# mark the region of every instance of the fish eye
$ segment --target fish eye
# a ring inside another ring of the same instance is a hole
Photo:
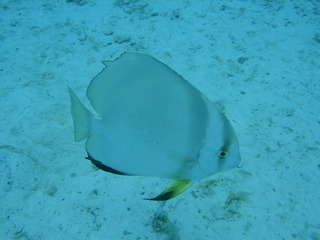
[[[226,150],[220,150],[219,154],[219,158],[221,159],[225,159],[228,155],[228,151]]]

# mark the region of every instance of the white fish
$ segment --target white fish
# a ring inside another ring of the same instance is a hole
[[[75,141],[87,139],[86,148],[89,160],[100,169],[116,174],[154,176],[174,179],[176,181],[156,197],[148,200],[165,200],[175,197],[191,186],[194,181],[200,180],[215,173],[234,168],[240,163],[239,144],[233,128],[227,119],[212,102],[172,69],[148,55],[126,52],[114,61],[103,62],[106,66],[92,81],[87,91],[87,96],[96,114],[90,113],[80,101],[73,91],[69,88],[72,104],[71,109],[75,131]]]

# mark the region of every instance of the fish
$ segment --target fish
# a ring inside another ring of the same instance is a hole
[[[172,179],[173,183],[155,197],[144,199],[156,201],[164,201],[174,198],[188,189],[196,182],[216,173],[232,169],[238,166],[241,160],[238,140],[233,128],[228,120],[212,101],[180,75],[165,64],[146,54],[129,52],[125,52],[113,61],[103,61],[104,67],[102,71],[92,79],[87,90],[86,95],[94,111],[90,112],[84,105],[72,89],[68,86],[71,102],[71,113],[73,121],[75,142],[79,142],[86,139],[86,145],[87,159],[100,169],[107,172],[120,175],[137,176],[148,176]]]

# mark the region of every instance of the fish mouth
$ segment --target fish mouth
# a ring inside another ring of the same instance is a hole
[[[234,167],[237,168],[241,168],[242,166],[241,162],[241,158],[240,153],[237,157],[237,161],[235,163]]]

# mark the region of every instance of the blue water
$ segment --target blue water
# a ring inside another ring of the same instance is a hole
[[[138,240],[155,239],[175,240],[238,239],[320,239],[320,159],[320,118],[320,2],[315,0],[277,1],[155,1],[95,1],[83,0],[35,1],[1,0],[0,5],[0,110],[0,239],[67,239],[121,239]],[[180,74],[219,106],[231,122],[239,138],[242,160],[240,168],[217,174],[196,183],[182,195],[163,203],[146,201],[142,199],[160,193],[170,181],[161,178],[116,176],[98,170],[86,159],[85,142],[77,143],[73,141],[73,129],[67,85],[71,86],[89,108],[85,94],[88,84],[104,67],[102,60],[113,60],[125,51],[146,53],[165,63]]]

